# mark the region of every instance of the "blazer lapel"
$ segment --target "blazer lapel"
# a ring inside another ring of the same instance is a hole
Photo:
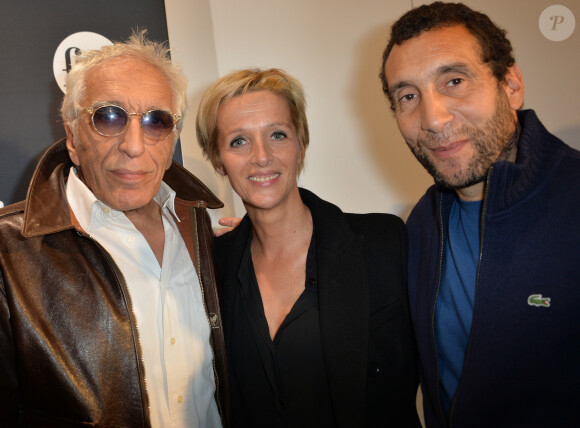
[[[364,425],[367,365],[369,313],[369,297],[366,272],[361,239],[352,233],[343,213],[334,206],[323,201],[311,194],[316,200],[303,194],[303,199],[310,209],[314,219],[317,243],[318,282],[319,286],[319,310],[321,337],[328,381],[337,426],[350,428]]]

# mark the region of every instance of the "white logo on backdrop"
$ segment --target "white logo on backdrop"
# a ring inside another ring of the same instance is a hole
[[[564,6],[560,5],[553,5],[544,9],[539,18],[539,27],[542,34],[549,40],[558,42],[565,40],[571,36],[575,28],[575,18],[571,10]]]
[[[103,46],[113,44],[110,40],[99,34],[91,32],[80,32],[69,35],[61,42],[55,52],[53,60],[53,70],[56,82],[62,91],[66,92],[65,83],[66,75],[71,68],[76,63],[76,59],[83,50],[99,49]]]

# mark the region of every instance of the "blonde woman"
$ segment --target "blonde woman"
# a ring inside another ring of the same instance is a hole
[[[228,177],[233,188],[243,201],[247,214],[235,230],[216,239],[216,260],[218,267],[231,392],[231,414],[233,427],[336,427],[419,426],[415,408],[415,396],[418,384],[412,332],[409,319],[406,286],[406,234],[403,222],[395,216],[384,214],[345,214],[338,208],[297,185],[297,178],[302,168],[309,137],[303,90],[298,81],[280,70],[249,69],[232,73],[216,81],[203,96],[197,115],[197,136],[204,152],[218,173]]]

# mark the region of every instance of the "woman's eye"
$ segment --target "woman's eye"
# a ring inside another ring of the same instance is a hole
[[[272,133],[272,139],[277,140],[281,140],[286,138],[287,137],[285,133],[279,131]]]
[[[236,138],[230,142],[230,147],[239,147],[244,145],[245,143],[244,139],[242,138]]]

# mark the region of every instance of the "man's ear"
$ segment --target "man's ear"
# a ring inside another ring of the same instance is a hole
[[[69,156],[72,161],[76,166],[80,166],[80,162],[76,147],[74,141],[74,135],[68,123],[63,127],[65,127],[66,137],[66,145],[69,155]]]
[[[505,78],[504,89],[508,97],[509,103],[512,109],[515,111],[519,110],[523,106],[524,92],[523,75],[518,65],[514,63],[511,67],[508,68]]]
[[[177,141],[178,143],[178,138],[176,138],[172,145],[172,148],[167,162],[165,170],[167,171],[172,165],[173,161],[173,157],[176,149]]]

